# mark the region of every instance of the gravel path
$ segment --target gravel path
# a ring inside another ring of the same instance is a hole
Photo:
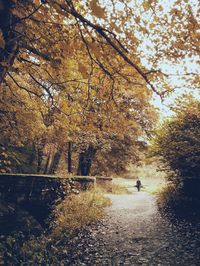
[[[191,224],[182,223],[172,224],[167,218],[163,218],[159,215],[154,197],[146,192],[135,192],[130,195],[107,195],[111,198],[113,205],[107,209],[107,216],[101,223],[90,228],[88,234],[84,235],[76,239],[74,247],[71,247],[70,258],[66,261],[66,265],[75,266],[88,265],[86,266],[127,265],[133,266],[136,265],[152,265],[191,266],[200,265],[200,230],[194,229]]]

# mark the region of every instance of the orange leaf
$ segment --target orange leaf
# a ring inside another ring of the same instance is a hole
[[[92,0],[90,3],[90,7],[92,11],[93,15],[94,15],[99,18],[105,18],[105,10],[99,5],[98,0]]]

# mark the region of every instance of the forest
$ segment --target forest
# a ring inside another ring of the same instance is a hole
[[[122,177],[134,174],[127,171],[130,165],[134,167],[156,162],[157,170],[165,173],[169,191],[168,203],[177,206],[178,199],[193,198],[198,207],[200,203],[200,149],[199,44],[200,31],[199,24],[199,5],[197,0],[171,0],[167,2],[158,0],[0,0],[0,170],[1,176],[5,174],[24,174],[51,175],[63,177],[86,176]],[[175,194],[170,191],[181,187]],[[50,265],[60,265],[56,261]]]

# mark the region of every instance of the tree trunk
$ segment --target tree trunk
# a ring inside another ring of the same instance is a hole
[[[44,172],[42,173],[47,174],[49,171],[49,167],[51,159],[51,152],[49,152],[47,158],[44,169]]]
[[[71,173],[72,171],[72,157],[71,159],[72,151],[72,144],[70,141],[68,144],[68,159],[67,157],[68,163],[68,173]]]
[[[37,173],[40,173],[42,168],[43,154],[43,149],[39,148],[38,147],[37,154]]]
[[[60,160],[63,150],[63,147],[58,147],[58,149],[55,153],[53,158],[51,164],[49,171],[49,174],[55,174],[56,171],[58,167]]]
[[[87,150],[84,151],[79,154],[79,161],[77,174],[80,175],[84,176],[88,176],[90,173],[90,171],[93,159],[94,159],[97,149],[96,150],[93,146],[89,146]]]
[[[38,140],[37,147],[37,173],[40,173],[42,170],[42,165],[44,157],[44,150],[46,143],[46,139],[44,138],[40,138],[42,139]]]
[[[9,67],[13,65],[15,59],[18,53],[18,47],[19,41],[20,39],[19,34],[16,33],[15,28],[16,22],[15,24],[16,17],[12,14],[11,10],[14,2],[10,0],[0,0],[0,4],[2,8],[1,10],[0,8],[0,28],[2,35],[1,39],[3,40],[4,44],[5,45],[1,45],[0,50],[0,86],[4,79],[6,74]]]
[[[30,146],[31,152],[28,163],[29,163],[29,166],[32,166],[34,163],[36,159],[36,152],[37,152],[35,148],[35,145],[33,144]]]

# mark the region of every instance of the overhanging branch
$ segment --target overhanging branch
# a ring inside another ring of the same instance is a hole
[[[131,60],[125,53],[126,53],[125,49],[121,50],[118,45],[117,46],[115,42],[111,41],[113,40],[106,34],[106,30],[109,34],[110,32],[98,25],[96,25],[78,13],[73,6],[71,1],[69,1],[66,0],[68,6],[69,6],[69,2],[71,3],[70,9],[60,4],[57,4],[61,7],[60,8],[73,16],[84,24],[88,25],[91,28],[95,30],[98,34],[104,38],[107,42],[123,59],[138,72],[141,77],[142,75],[142,77],[155,93],[162,97],[161,93],[159,93],[152,83],[151,83],[146,74],[142,71],[140,67],[138,66],[133,62]],[[122,48],[121,44],[120,47]],[[116,41],[116,36],[115,39]]]
[[[44,53],[40,51],[34,47],[31,46],[26,43],[21,43],[20,46],[22,48],[24,48],[30,52],[38,56],[47,61],[53,61],[52,57],[48,54],[46,53]]]

